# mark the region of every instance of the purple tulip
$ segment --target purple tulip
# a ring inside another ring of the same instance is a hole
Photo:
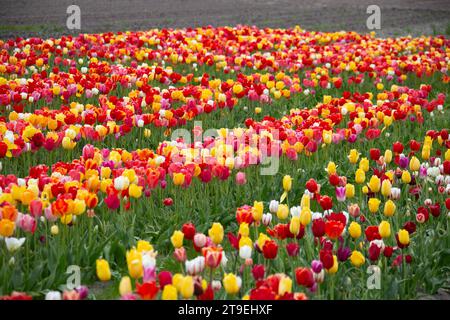
[[[343,262],[347,260],[350,256],[351,255],[351,251],[349,247],[341,247],[338,249],[337,256],[339,261]]]
[[[346,200],[346,188],[344,187],[336,187],[336,197],[339,202],[342,202]]]
[[[312,269],[314,273],[320,273],[322,271],[323,267],[323,263],[319,260],[313,260],[311,264]]]

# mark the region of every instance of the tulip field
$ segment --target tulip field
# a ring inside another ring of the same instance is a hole
[[[87,299],[188,299],[197,300],[248,299],[252,300],[415,299],[450,290],[450,124],[449,95],[450,39],[444,36],[378,38],[375,33],[337,32],[317,32],[300,28],[279,29],[240,26],[171,29],[64,36],[58,39],[20,38],[0,41],[0,299],[76,300]]]

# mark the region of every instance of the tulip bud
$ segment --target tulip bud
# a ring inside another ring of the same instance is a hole
[[[119,292],[121,296],[122,296],[133,293],[132,292],[132,288],[131,281],[130,277],[127,276],[123,276],[121,280],[119,286]]]
[[[96,265],[97,277],[98,277],[100,281],[109,281],[111,278],[111,273],[110,269],[109,264],[105,259],[97,259],[96,261]]]

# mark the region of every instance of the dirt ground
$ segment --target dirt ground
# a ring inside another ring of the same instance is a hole
[[[375,4],[381,8],[381,30],[376,32],[381,36],[433,34],[450,34],[450,0],[286,0],[113,0],[0,0],[0,38],[23,36],[55,37],[72,32],[66,28],[67,7],[72,4],[78,5],[81,10],[81,33],[127,30],[144,30],[156,27],[161,28],[168,28],[212,25],[217,26],[243,24],[265,27],[288,27],[298,25],[306,29],[323,31],[352,30],[360,32],[368,32],[366,21],[369,16],[366,12],[368,5]]]

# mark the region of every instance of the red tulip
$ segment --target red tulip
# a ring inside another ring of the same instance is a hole
[[[393,145],[393,149],[394,153],[399,154],[401,154],[403,152],[404,148],[403,144],[397,141]]]
[[[35,199],[31,201],[29,205],[29,210],[32,216],[35,217],[39,217],[42,213],[43,205],[41,200],[39,199]]]
[[[150,300],[154,299],[157,294],[159,290],[158,286],[157,286],[155,281],[149,281],[151,282],[146,282],[142,284],[136,283],[136,291],[143,300]]]
[[[306,187],[309,192],[314,193],[318,190],[318,186],[317,182],[313,179],[312,178],[310,179],[306,182]]]
[[[191,240],[193,239],[196,232],[196,230],[194,224],[190,223],[184,223],[182,227],[182,231],[186,239]]]
[[[325,223],[322,218],[318,218],[320,219],[314,219],[312,223],[312,230],[314,237],[322,237],[325,233]]]
[[[332,198],[328,196],[321,196],[319,201],[320,205],[324,211],[329,210],[331,209],[333,204],[332,203]]]
[[[287,252],[290,257],[297,256],[299,252],[299,245],[296,243],[288,243],[286,246],[286,248]]]
[[[334,260],[333,255],[331,250],[327,250],[324,249],[320,250],[320,252],[319,257],[320,255],[320,260],[322,263],[325,269],[330,269],[334,264]]]
[[[380,150],[377,148],[371,148],[370,151],[370,158],[375,161],[376,161],[380,158],[381,154]]]
[[[278,250],[278,246],[276,242],[273,240],[266,240],[264,244],[262,249],[264,258],[269,259],[275,259],[277,255]]]
[[[260,264],[257,264],[253,266],[252,270],[252,274],[255,280],[260,280],[264,278],[265,270],[264,265]]]
[[[345,226],[342,222],[334,220],[330,220],[325,222],[325,232],[329,239],[336,240],[342,233],[345,227]]]
[[[381,240],[381,235],[380,235],[378,230],[378,226],[368,226],[365,231],[365,233],[366,237],[369,242],[375,240]]]
[[[315,281],[314,280],[313,272],[308,268],[302,268],[300,267],[295,270],[295,275],[297,284],[303,286],[310,288],[314,285]]]

